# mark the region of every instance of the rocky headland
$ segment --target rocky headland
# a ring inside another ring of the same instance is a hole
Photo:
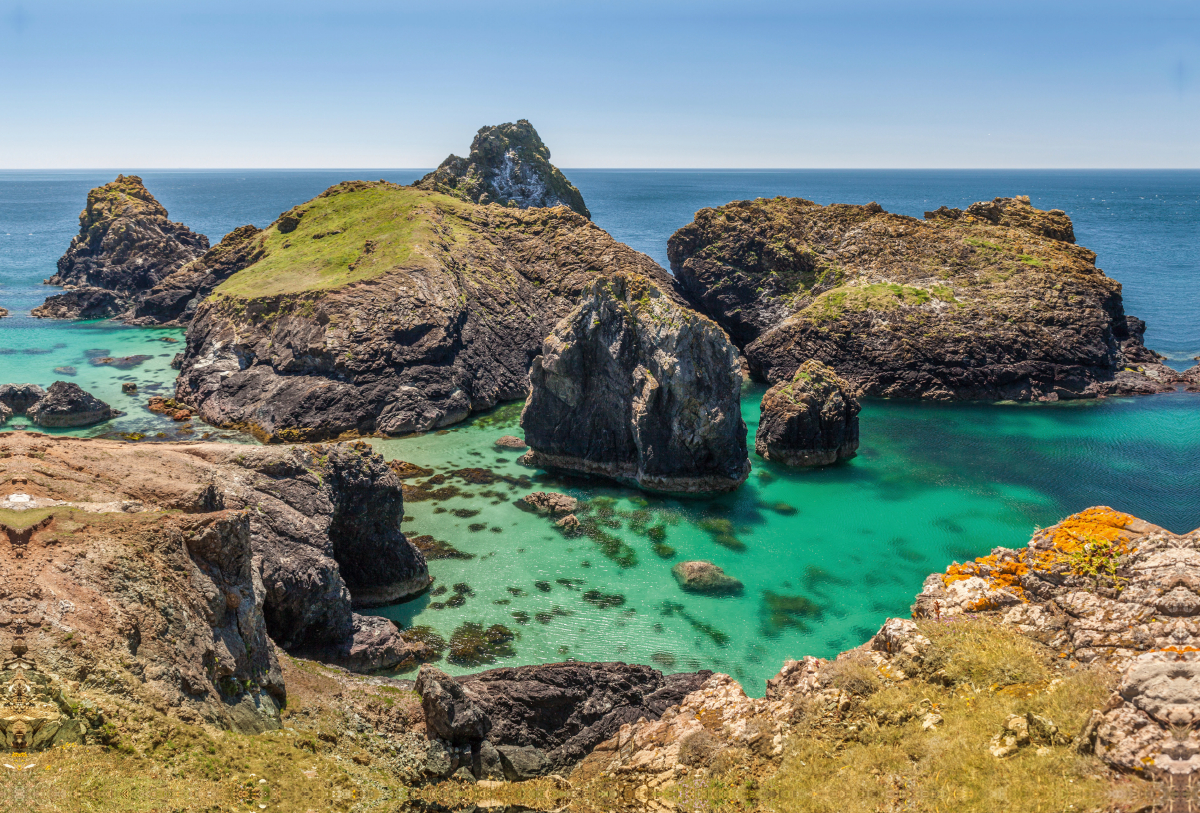
[[[965,211],[943,207],[921,220],[885,212],[878,204],[822,206],[799,198],[756,199],[703,210],[668,241],[671,266],[690,300],[724,327],[745,354],[754,375],[773,384],[789,379],[803,362],[813,358],[827,364],[867,395],[945,400],[970,399],[1052,400],[1171,391],[1178,375],[1142,344],[1143,322],[1124,313],[1120,285],[1095,267],[1095,253],[1075,244],[1071,221],[1061,210],[1037,211],[1024,196],[974,204]]]
[[[748,477],[750,467],[740,406],[741,374],[736,350],[716,323],[680,305],[647,278],[621,272],[593,282],[583,295],[583,300],[545,339],[541,355],[534,359],[529,378],[531,389],[520,420],[529,451],[522,459],[527,465],[607,477],[656,492],[699,494],[734,490]]]
[[[566,206],[587,219],[591,216],[579,191],[550,160],[550,152],[529,121],[523,119],[516,122],[481,128],[473,139],[469,155],[465,158],[450,154],[438,168],[415,183],[414,187],[439,192],[478,204],[494,203],[521,208]]]
[[[244,428],[263,440],[317,440],[352,433],[402,434],[444,427],[500,402],[527,396],[529,367],[554,325],[577,305],[583,290],[593,279],[624,271],[647,276],[669,293],[675,281],[664,270],[567,208],[525,210],[468,203],[444,195],[386,183],[343,182],[288,212],[253,240],[259,259],[222,282],[198,308],[190,326],[175,397],[212,425]]]
[[[119,175],[115,181],[89,191],[86,207],[80,215],[80,228],[63,257],[59,259],[57,273],[45,282],[70,288],[66,292],[49,297],[45,304],[31,311],[34,316],[49,318],[92,318],[118,316],[128,310],[159,281],[210,249],[207,237],[192,232],[184,225],[169,220],[167,211],[144,186],[140,177]]]
[[[762,398],[760,420],[756,435],[756,452],[765,459],[796,467],[828,465],[854,456],[859,444],[859,404],[854,388],[826,365],[814,360],[808,360],[799,366],[791,379],[772,386]]]

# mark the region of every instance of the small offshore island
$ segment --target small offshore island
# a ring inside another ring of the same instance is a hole
[[[575,661],[512,667],[513,629],[465,621],[447,636],[370,612],[428,598],[453,608],[476,597],[471,584],[437,584],[427,563],[475,556],[411,527],[404,506],[461,497],[529,512],[549,535],[529,547],[584,539],[617,568],[633,567],[637,553],[610,532],[626,519],[669,567],[680,597],[741,597],[739,574],[672,548],[658,499],[717,500],[752,476],[751,454],[792,469],[838,465],[859,451],[861,398],[1050,402],[1200,390],[1200,366],[1179,374],[1142,342],[1146,324],[1125,312],[1120,285],[1098,269],[1066,214],[1013,197],[927,212],[924,220],[886,213],[878,204],[822,206],[799,198],[754,199],[701,210],[669,240],[670,272],[596,226],[580,192],[555,165],[532,125],[524,121],[480,129],[466,159],[454,156],[412,186],[349,179],[289,209],[264,229],[245,224],[214,245],[169,216],[138,176],[123,176],[89,193],[79,229],[48,283],[64,287],[31,313],[39,319],[115,318],[137,327],[185,327],[173,392],[149,396],[149,408],[189,428],[195,420],[260,442],[71,438],[32,431],[0,431],[0,564],[7,574],[1,621],[4,744],[16,754],[57,749],[81,777],[152,770],[175,809],[214,808],[234,799],[305,811],[315,797],[334,810],[375,803],[410,809],[675,810],[702,798],[709,808],[847,810],[899,809],[914,792],[940,807],[986,810],[1001,786],[1031,810],[1144,805],[1187,786],[1199,771],[1200,531],[1179,535],[1108,507],[1091,508],[1035,533],[1024,549],[1000,549],[915,583],[911,618],[892,618],[832,659],[795,654],[755,699],[731,676],[657,655],[653,664]],[[382,453],[371,444],[442,431],[504,403],[521,404],[520,436],[495,434],[496,464],[520,463],[529,473],[515,476],[478,460],[442,473]],[[53,428],[100,425],[122,412],[68,381],[42,386],[0,381],[0,419]],[[626,598],[603,583],[563,577],[534,584],[611,613],[613,627]],[[823,610],[805,595],[764,595],[765,627],[805,626]],[[592,479],[646,492],[640,508],[625,516],[608,504],[559,492]],[[753,440],[742,412],[747,381],[767,386]],[[722,647],[730,636],[670,601],[664,608]],[[262,780],[229,796],[227,761],[253,767]],[[705,519],[722,549],[744,547],[731,520]],[[98,364],[136,366],[129,358],[100,356]],[[480,513],[469,504],[450,509],[465,520]],[[573,614],[557,605],[539,624]]]

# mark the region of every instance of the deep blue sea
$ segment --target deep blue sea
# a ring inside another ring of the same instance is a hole
[[[1181,394],[1054,405],[924,404],[870,400],[861,413],[861,454],[848,464],[814,472],[791,472],[755,458],[752,479],[736,494],[705,502],[649,499],[625,489],[542,480],[538,487],[564,489],[590,503],[636,557],[636,566],[622,566],[587,539],[564,541],[543,521],[514,509],[510,500],[468,493],[440,503],[412,503],[404,530],[445,540],[474,558],[431,562],[438,584],[464,584],[472,594],[458,607],[435,595],[382,611],[403,624],[427,625],[448,638],[464,622],[504,623],[520,635],[505,663],[528,663],[567,658],[633,660],[673,669],[708,667],[733,673],[755,694],[786,657],[830,654],[863,641],[889,615],[905,614],[926,573],[999,546],[1021,546],[1034,528],[1091,505],[1107,504],[1180,532],[1200,525],[1200,395]],[[889,211],[920,217],[925,210],[1026,193],[1036,207],[1064,209],[1073,218],[1078,242],[1098,252],[1098,265],[1123,284],[1126,310],[1148,322],[1147,343],[1182,369],[1200,350],[1200,171],[806,171],[567,170],[601,227],[666,266],[666,240],[700,208],[758,196],[795,195],[823,203],[876,201]],[[41,285],[70,241],[88,190],[115,177],[115,171],[0,172],[0,304],[14,315],[0,321],[0,381],[31,381],[44,385],[66,375],[129,414],[84,434],[139,431],[174,436],[176,427],[144,410],[146,393],[171,389],[170,361],[183,331],[127,328],[105,322],[61,323],[34,320],[26,314],[53,290]],[[265,226],[281,212],[342,180],[358,178],[411,182],[424,170],[222,171],[147,171],[138,173],[174,218],[216,241],[245,222]],[[382,453],[440,469],[487,465],[503,473],[529,473],[490,445],[495,436],[515,431],[516,409],[504,407],[444,434],[375,442]],[[718,599],[685,596],[674,584],[669,567],[682,558],[710,558],[747,584],[744,596]],[[124,371],[91,363],[98,352],[108,355],[148,355],[148,361]],[[750,387],[742,407],[753,434],[762,387]],[[658,556],[644,531],[664,527],[673,557]],[[140,386],[138,397],[121,395],[120,384],[132,380]],[[745,550],[729,549],[726,533],[735,535]]]

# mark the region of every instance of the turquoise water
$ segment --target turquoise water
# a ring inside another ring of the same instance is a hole
[[[433,560],[430,569],[445,592],[381,611],[403,623],[427,626],[446,639],[464,623],[503,624],[519,635],[502,664],[534,663],[565,658],[639,661],[674,670],[710,668],[731,672],[757,694],[786,657],[832,654],[866,639],[886,616],[905,613],[926,574],[1000,545],[1021,546],[1034,528],[1090,505],[1108,504],[1180,532],[1200,525],[1200,396],[1178,395],[1055,405],[936,405],[871,401],[863,405],[861,454],[848,464],[813,472],[792,472],[754,458],[754,473],[738,493],[708,502],[658,499],[593,481],[561,481],[517,465],[518,453],[493,449],[495,437],[519,433],[513,404],[442,433],[373,442],[383,454],[445,472],[466,468],[486,469],[499,480],[483,486],[449,475],[436,499],[407,501],[405,532],[441,539],[468,558]],[[1148,343],[1184,366],[1200,351],[1200,272],[1194,225],[1200,217],[1200,172],[585,171],[567,172],[581,189],[600,226],[665,264],[665,240],[699,208],[757,195],[795,194],[822,202],[878,200],[887,210],[919,216],[924,209],[1013,194],[1029,194],[1043,208],[1062,207],[1074,218],[1079,242],[1099,252],[1098,264],[1123,284],[1128,311],[1149,321]],[[0,382],[72,380],[129,414],[78,434],[134,432],[178,438],[179,425],[147,412],[145,396],[172,391],[171,360],[183,331],[129,328],[105,322],[43,322],[26,315],[53,290],[41,285],[71,239],[88,189],[114,178],[116,171],[90,172],[0,172],[0,303],[15,315],[0,321]],[[409,182],[419,170],[144,172],[147,185],[176,218],[215,241],[244,222],[266,225],[280,212],[343,179],[363,177]],[[566,539],[548,520],[521,512],[512,501],[535,489],[565,491],[581,499],[592,536]],[[675,561],[709,558],[746,583],[741,597],[705,598],[681,593],[669,571]],[[90,363],[101,350],[105,355],[150,357],[127,371]],[[750,387],[742,407],[753,436],[762,388]],[[125,380],[139,384],[136,398],[119,392]],[[231,432],[214,437],[246,441]],[[70,365],[74,376],[53,371]]]

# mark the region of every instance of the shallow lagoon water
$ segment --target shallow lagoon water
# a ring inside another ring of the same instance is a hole
[[[863,406],[861,454],[846,465],[795,473],[753,457],[754,473],[738,493],[710,501],[658,499],[596,481],[562,481],[519,466],[519,453],[492,448],[500,434],[517,434],[519,406],[509,405],[442,433],[372,442],[383,454],[436,469],[486,468],[519,484],[472,485],[452,477],[446,483],[472,495],[406,503],[406,532],[440,539],[475,558],[433,560],[430,570],[447,592],[379,611],[404,623],[430,626],[446,638],[463,622],[502,623],[519,634],[514,653],[497,664],[527,664],[567,658],[646,662],[670,671],[708,667],[732,673],[757,695],[785,658],[831,654],[864,641],[888,615],[905,614],[925,575],[998,546],[1023,545],[1032,530],[1089,505],[1108,504],[1180,532],[1200,525],[1200,396],[1183,394],[1058,405],[942,405],[870,401]],[[665,264],[666,238],[699,208],[758,195],[795,194],[824,203],[879,201],[887,210],[918,216],[924,209],[1011,194],[1030,193],[1036,206],[1065,208],[1074,219],[1079,242],[1099,252],[1098,265],[1124,284],[1127,309],[1149,321],[1148,344],[1185,366],[1200,349],[1200,282],[1193,226],[1200,214],[1200,172],[774,171],[573,171],[567,172],[583,192],[599,226]],[[143,408],[147,395],[172,391],[171,357],[181,348],[181,330],[136,329],[105,322],[70,323],[35,320],[26,314],[52,290],[41,285],[69,242],[88,189],[112,179],[117,171],[0,172],[0,303],[15,315],[0,321],[0,382],[71,380],[129,414],[112,422],[69,433],[87,435],[128,432],[174,436],[179,426]],[[280,212],[343,179],[361,177],[410,182],[419,170],[159,171],[140,173],[174,218],[216,240],[244,222],[266,225]],[[512,502],[534,489],[565,491],[591,503],[589,516],[618,563],[592,538],[565,539],[547,519],[519,511]],[[669,571],[673,563],[690,558],[712,559],[747,585],[741,597],[707,598],[681,593]],[[90,364],[89,350],[115,356],[148,355],[149,359],[128,371]],[[762,386],[747,388],[743,408],[752,438]],[[663,532],[674,556],[657,554],[651,528]],[[445,606],[460,583],[469,590],[460,606]],[[119,392],[128,379],[140,385],[136,398]],[[236,433],[215,433],[216,438],[246,441]],[[442,664],[457,673],[478,669]],[[74,377],[53,371],[74,366]]]

